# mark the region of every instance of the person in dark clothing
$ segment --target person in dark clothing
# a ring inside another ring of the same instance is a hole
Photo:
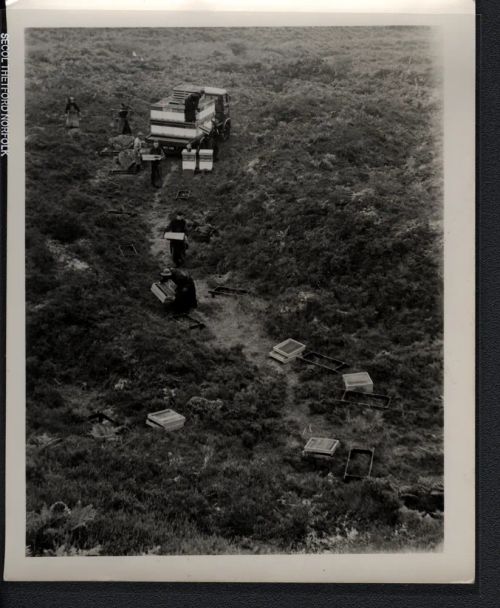
[[[119,126],[119,130],[120,134],[124,134],[128,135],[132,133],[128,120],[129,112],[131,108],[125,104],[121,102],[121,107],[118,113]]]
[[[172,259],[176,266],[179,266],[184,263],[186,252],[188,245],[186,240],[187,232],[187,225],[182,212],[178,211],[175,216],[169,223],[166,229],[167,232],[175,232],[184,233],[185,237],[184,241],[174,240],[170,240],[170,250],[172,257]]]
[[[212,130],[206,140],[206,144],[208,148],[213,150],[213,158],[214,162],[218,160],[219,150],[218,140],[220,133],[219,129],[215,121],[216,120],[212,120]]]
[[[199,102],[202,95],[202,92],[193,92],[186,97],[185,102],[185,121],[194,123],[196,120],[196,113],[198,109]]]
[[[175,284],[175,292],[174,301],[167,304],[167,308],[172,310],[175,314],[186,314],[192,309],[197,307],[197,301],[196,288],[193,279],[186,273],[177,269],[167,269],[161,273],[161,282],[165,283],[170,280]]]
[[[66,105],[65,109],[66,121],[66,128],[70,129],[73,128],[79,128],[80,110],[73,96],[69,96]]]
[[[151,184],[155,187],[161,187],[161,177],[160,164],[164,157],[164,154],[158,140],[154,140],[151,148],[150,149],[149,153],[161,157],[157,160],[151,160]]]

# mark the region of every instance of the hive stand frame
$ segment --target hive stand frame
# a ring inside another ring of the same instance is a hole
[[[351,405],[357,405],[379,410],[389,410],[392,399],[390,396],[373,393],[365,393],[361,391],[344,390],[341,399],[337,401]],[[381,405],[379,405],[363,401],[367,396],[370,399],[380,400]],[[359,396],[357,399],[353,400],[346,399],[347,394]]]
[[[90,422],[94,422],[103,423],[101,422],[107,421],[113,424],[116,424],[116,421],[107,415],[102,412],[95,412],[87,417]]]
[[[128,251],[132,252],[136,255],[138,255],[138,252],[133,243],[123,244],[123,243],[118,245],[119,250],[123,257],[127,257],[124,250],[125,249]]]
[[[194,329],[202,329],[206,327],[206,324],[202,321],[191,316],[187,312],[182,314],[177,314],[173,317],[176,321],[180,323],[185,320],[191,323],[188,327],[189,330]]]
[[[374,455],[375,448],[350,448],[343,478],[345,482],[353,480],[361,480],[370,477],[373,465]],[[351,459],[354,454],[365,454],[370,455],[370,462],[367,474],[363,475],[348,474],[349,464]]]
[[[296,359],[308,364],[313,365],[322,369],[338,374],[350,365],[342,361],[335,358],[324,355],[315,351],[306,351],[306,352],[296,357]],[[335,368],[318,362],[310,359],[313,356],[334,364]]]
[[[219,285],[213,289],[208,290],[212,297],[213,298],[218,295],[225,295],[237,297],[241,295],[248,294],[248,290],[240,288],[237,288]]]

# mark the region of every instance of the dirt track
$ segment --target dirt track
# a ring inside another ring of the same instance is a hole
[[[199,305],[194,316],[203,320],[209,330],[214,343],[222,348],[228,349],[239,346],[248,360],[257,366],[263,375],[283,377],[287,382],[285,418],[296,422],[301,430],[309,427],[311,418],[306,406],[302,408],[295,402],[294,388],[298,381],[297,375],[290,366],[284,366],[270,359],[268,355],[275,342],[264,330],[264,320],[268,303],[263,299],[251,294],[240,297],[224,296],[212,297],[209,292],[215,277],[198,277],[193,268]],[[162,234],[167,219],[174,210],[174,205],[165,200],[165,192],[181,171],[180,160],[174,159],[167,159],[162,186],[154,195],[152,206],[145,216],[151,226],[151,254],[166,266],[172,263],[168,248]]]

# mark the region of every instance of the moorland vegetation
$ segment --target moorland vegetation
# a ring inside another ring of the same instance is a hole
[[[26,94],[26,284],[27,544],[30,555],[103,555],[393,551],[437,548],[442,540],[444,520],[404,506],[399,497],[404,486],[430,487],[442,481],[442,239],[441,102],[429,28],[388,28],[242,29],[31,30],[27,35]],[[226,87],[230,93],[233,131],[212,174],[188,178],[179,174],[159,194],[166,216],[180,204],[172,199],[176,190],[188,186],[194,195],[181,205],[188,218],[202,216],[218,229],[208,243],[193,243],[187,264],[195,279],[231,273],[231,280],[248,286],[266,305],[257,322],[274,342],[293,337],[372,375],[378,392],[390,394],[401,415],[337,407],[334,400],[340,386],[339,377],[310,367],[293,367],[296,382],[250,359],[240,346],[225,347],[212,339],[210,327],[191,333],[163,313],[148,288],[162,266],[150,249],[153,196],[148,176],[108,176],[109,159],[97,155],[114,131],[112,110],[123,100],[133,105],[132,128],[147,133],[148,106],[183,81]],[[341,439],[341,447],[329,472],[301,460],[304,415],[317,433]],[[371,480],[345,484],[341,474],[351,445],[370,445],[376,452]],[[183,430],[165,434],[145,426],[146,414],[170,406],[174,390],[176,410],[188,418]],[[65,133],[63,115],[66,94],[74,94],[82,110],[81,131],[72,135]],[[89,414],[105,411],[117,422],[116,437],[95,437]],[[192,398],[199,396],[219,407],[194,410]],[[123,247],[133,242],[138,255]]]

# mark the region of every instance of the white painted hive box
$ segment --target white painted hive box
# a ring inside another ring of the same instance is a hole
[[[185,417],[170,409],[166,409],[148,414],[146,424],[155,428],[162,428],[169,431],[176,430],[183,427],[185,422]]]
[[[213,168],[213,149],[199,149],[199,170],[211,171]]]
[[[369,393],[373,393],[373,382],[368,373],[366,372],[360,372],[356,373],[351,373],[342,375],[345,390],[352,391],[359,391]]]
[[[184,149],[182,152],[182,166],[183,170],[196,170],[196,151]]]

